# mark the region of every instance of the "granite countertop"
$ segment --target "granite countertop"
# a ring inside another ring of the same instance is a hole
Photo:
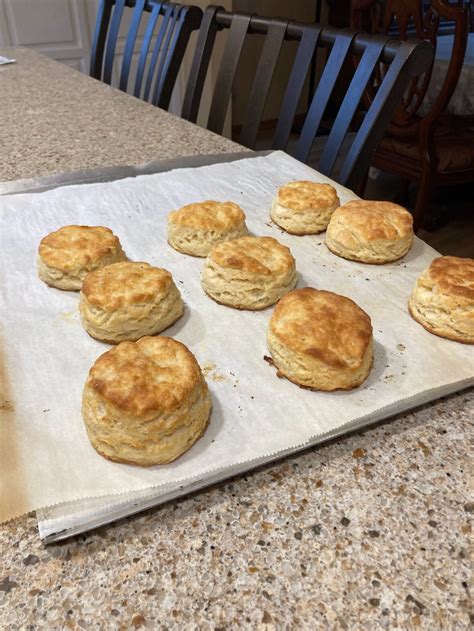
[[[39,539],[33,514],[0,525],[0,629],[182,629],[246,628],[251,629],[404,629],[454,630],[470,628],[470,521],[474,503],[469,497],[469,438],[472,433],[474,394],[471,390],[441,400],[368,430],[345,437],[209,489],[60,544],[45,547]],[[17,57],[19,64],[0,68],[1,181],[97,166],[140,163],[161,157],[235,151],[241,147],[31,52],[20,49],[0,49],[0,53]]]
[[[52,60],[26,48],[3,48],[0,54],[17,59],[17,64],[0,66],[0,100],[1,142],[0,182],[96,167],[139,164],[153,160],[200,154],[242,151],[242,146],[194,125]]]

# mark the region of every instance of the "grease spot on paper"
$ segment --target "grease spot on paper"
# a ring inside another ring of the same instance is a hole
[[[228,381],[227,377],[219,372],[216,365],[213,362],[207,361],[202,364],[202,371],[205,377],[210,379],[215,382],[219,382]]]

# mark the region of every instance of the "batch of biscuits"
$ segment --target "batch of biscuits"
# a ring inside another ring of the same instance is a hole
[[[183,300],[170,272],[143,262],[129,262],[117,236],[107,227],[68,225],[44,237],[39,245],[38,274],[45,283],[61,290],[80,291],[79,312],[84,329],[94,338],[115,346],[100,356],[90,369],[83,392],[82,413],[89,440],[99,455],[116,462],[145,466],[169,463],[188,450],[203,435],[211,416],[211,400],[205,379],[195,356],[183,343],[160,334],[184,314]],[[203,201],[185,206],[168,214],[168,242],[178,253],[205,258],[201,276],[201,287],[207,296],[225,307],[244,310],[260,310],[276,305],[268,320],[267,344],[277,374],[306,389],[324,391],[356,388],[369,376],[373,362],[373,341],[371,319],[352,299],[326,290],[309,287],[295,289],[298,279],[295,260],[289,248],[270,236],[249,236],[244,211],[234,202]],[[412,215],[395,203],[358,200],[341,205],[333,185],[299,180],[279,188],[270,210],[271,220],[287,233],[301,237],[326,231],[325,244],[333,254],[348,260],[371,264],[385,264],[405,257],[413,242]],[[407,306],[412,317],[430,333],[463,343],[474,344],[474,259],[445,256],[435,259],[417,280]]]

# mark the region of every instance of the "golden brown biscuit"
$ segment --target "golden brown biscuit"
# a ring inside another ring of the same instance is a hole
[[[435,259],[417,280],[409,301],[409,311],[413,318],[430,332],[441,337],[469,344],[474,344],[474,259],[448,256],[444,256]]]
[[[270,213],[272,220],[287,232],[296,235],[314,234],[325,230],[334,211],[341,203],[334,187],[330,184],[307,181],[295,181],[280,187],[272,205]]]
[[[126,259],[119,240],[109,228],[98,226],[89,226],[69,225],[61,228],[43,238],[40,243],[38,261],[38,273],[40,278],[50,286],[65,290],[80,290],[86,274],[90,272],[115,262],[121,261]]]
[[[97,359],[89,372],[83,393],[82,412],[89,440],[98,453],[111,461],[147,466],[171,462],[188,450],[205,431],[211,410],[211,401],[207,385],[194,355],[182,343],[166,337],[145,337],[136,342],[124,342],[103,354]]]
[[[206,260],[203,270],[201,280],[204,291],[218,303],[240,309],[260,310],[273,304],[285,293],[294,287],[297,281],[295,261],[289,249],[270,237],[244,237],[216,245],[212,249]]]
[[[231,202],[206,201],[187,205],[176,211],[172,211],[168,216],[168,241],[173,248],[183,253],[201,257],[207,256],[213,246],[224,241],[240,237],[248,234],[243,210],[236,204]]]
[[[334,212],[328,226],[326,236],[326,245],[335,254],[347,259],[366,263],[381,264],[391,262],[403,257],[411,247],[413,240],[413,219],[410,213],[402,207],[391,202],[362,200],[354,200],[343,205]]]
[[[289,292],[278,303],[271,317],[267,334],[267,344],[278,372],[294,383],[311,389],[329,391],[340,389],[349,389],[359,386],[369,374],[373,361],[373,342],[371,321],[369,316],[349,298],[327,291],[307,287]]]
[[[82,323],[87,332],[96,339],[110,343],[116,343],[126,340],[136,340],[146,335],[153,335],[162,331],[173,324],[183,313],[184,307],[180,293],[174,282],[171,274],[166,270],[154,267],[147,263],[126,261],[110,265],[87,275],[82,286],[79,307]]]

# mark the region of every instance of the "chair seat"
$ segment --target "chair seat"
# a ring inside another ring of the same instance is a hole
[[[441,129],[435,134],[435,143],[436,157],[438,162],[437,169],[438,173],[460,173],[474,170],[474,129],[458,130],[454,133],[453,130]],[[381,142],[378,149],[385,154],[398,155],[418,163],[420,162],[420,158],[419,145],[417,139],[402,139],[391,136],[386,136]]]

